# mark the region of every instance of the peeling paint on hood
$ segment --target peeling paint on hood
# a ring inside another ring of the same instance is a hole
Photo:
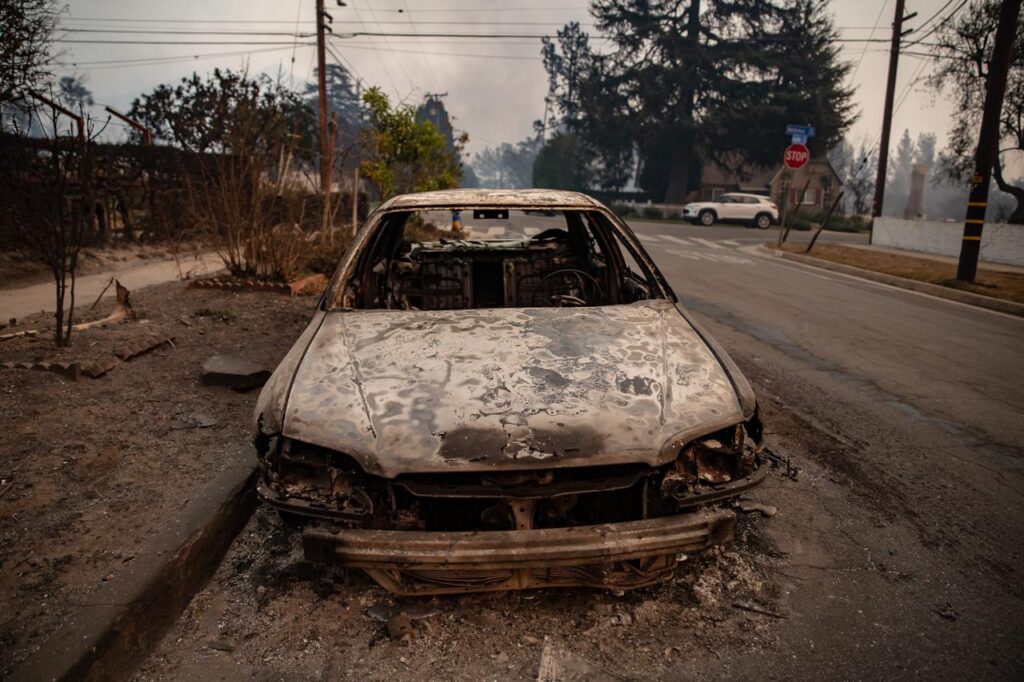
[[[284,436],[343,452],[357,459],[368,472],[390,477],[405,473],[477,471],[643,462],[654,465],[674,459],[682,443],[744,420],[744,414],[730,379],[706,344],[669,301],[653,300],[627,305],[583,308],[519,308],[440,311],[328,311],[297,369],[285,407]]]

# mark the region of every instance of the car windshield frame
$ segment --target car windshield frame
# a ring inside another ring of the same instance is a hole
[[[468,203],[409,207],[385,205],[372,212],[355,236],[338,265],[318,303],[317,309],[326,312],[415,312],[384,308],[352,308],[341,304],[346,288],[359,267],[362,255],[376,246],[375,241],[381,234],[389,219],[398,214],[407,214],[423,210],[437,210],[471,212],[475,210],[542,211],[588,214],[597,220],[615,236],[644,270],[652,286],[657,289],[653,298],[664,299],[678,304],[678,298],[648,252],[630,227],[607,207],[595,203],[589,206],[554,204],[506,203]]]

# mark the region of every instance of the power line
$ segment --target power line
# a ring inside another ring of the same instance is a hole
[[[450,32],[386,31],[362,30],[337,32],[332,35],[338,38],[368,37],[439,38],[468,39],[476,38],[489,39],[509,39],[538,40],[551,37],[547,34],[514,33]],[[168,29],[112,29],[68,28],[63,32],[75,33],[154,34],[181,35],[227,35],[308,38],[313,37],[314,33],[285,31],[259,31]],[[729,41],[735,44],[759,43],[802,42],[803,38],[796,38],[763,36],[755,39]],[[888,39],[876,38],[836,38],[827,42],[834,43],[888,43]],[[593,36],[592,40],[611,40],[609,36]],[[98,42],[119,43],[126,41],[112,39]],[[84,42],[79,40],[58,39],[58,42]],[[222,44],[233,44],[222,41],[216,41]],[[153,41],[145,41],[146,45]],[[918,42],[914,44],[928,44]]]
[[[337,62],[342,63],[344,67],[348,69],[351,74],[356,78],[357,82],[366,80],[357,70],[351,62],[341,54],[335,51],[332,45],[328,42],[326,46],[328,53],[332,55]]]
[[[941,7],[927,19],[922,22],[916,29],[918,31],[922,30],[932,21],[937,17],[951,5],[955,0],[947,0],[945,4]]]
[[[534,57],[515,55],[504,55],[490,54],[445,52],[425,51],[397,48],[390,48],[390,52],[419,55],[445,56],[475,58],[486,58],[504,60],[527,61],[539,61],[543,59],[540,55]],[[345,48],[350,49],[372,50],[378,52],[389,48],[385,46],[377,46],[362,44],[346,43]]]
[[[425,59],[424,62],[426,65],[431,78],[435,86],[435,92],[441,90],[440,82],[434,70],[430,59]],[[415,33],[417,33],[416,26],[410,15],[408,18],[408,23],[411,29]],[[417,34],[416,39],[417,44],[422,50],[423,46],[421,38]],[[403,9],[408,10],[408,8],[406,0],[402,0],[403,4]]]
[[[923,44],[922,41],[932,35],[945,25],[948,22],[967,4],[968,0],[962,0],[943,20],[931,28],[928,32],[916,39],[906,44],[906,47],[912,47],[919,44]],[[946,7],[949,3],[948,1]]]
[[[124,23],[217,23],[240,24],[289,24],[293,21],[289,18],[273,19],[251,19],[233,18],[229,19],[165,18],[89,17],[80,17],[71,15],[66,18],[77,21]],[[436,9],[380,9],[381,13],[415,14],[424,13],[459,13],[476,14],[493,12],[510,13],[517,13],[535,11],[572,11],[587,12],[587,6],[569,7],[517,7],[500,9],[492,8]],[[348,8],[333,8],[331,12],[355,12],[358,16],[358,10],[352,6]],[[386,23],[404,23],[396,20]],[[559,22],[535,22],[549,24]],[[312,21],[306,21],[302,23],[316,23]]]
[[[888,3],[888,0],[883,0],[882,4],[875,20],[874,24],[868,37],[872,39],[880,21],[882,15]],[[859,58],[856,66],[851,76],[851,81],[854,80],[858,72],[868,48],[868,44],[866,42]]]
[[[391,48],[390,40],[386,37],[385,42],[389,50],[392,54],[392,58],[398,65],[400,70],[412,89],[415,90],[416,86],[416,83],[408,74],[402,61],[398,59]],[[365,7],[369,10],[371,18],[376,24],[378,29],[383,31],[383,28],[377,20],[372,4],[367,2]],[[355,6],[355,2],[353,1],[353,9]]]
[[[379,52],[375,52],[378,62],[384,70],[388,80],[391,85],[396,97],[400,97],[400,92],[395,83],[390,71],[384,61]],[[352,9],[356,14],[357,19],[362,23],[364,23],[358,10],[353,3]]]
[[[179,55],[160,57],[152,57],[133,59],[123,59],[82,62],[75,61],[67,62],[52,62],[52,65],[64,67],[88,67],[92,69],[103,69],[178,63],[210,58],[221,57],[242,56],[252,54],[280,51],[291,49],[291,44],[287,47],[277,47],[253,50],[245,50],[199,54]],[[299,47],[311,47],[313,43],[303,43]]]
[[[285,45],[292,46],[294,41],[170,41],[148,40],[103,40],[81,39],[66,39],[60,38],[53,42],[72,44],[99,44],[103,45],[110,44],[153,45]]]
[[[283,36],[301,38],[313,37],[316,33],[310,32],[280,31],[219,30],[177,29],[159,29],[139,28],[117,29],[93,28],[80,28],[71,27],[59,29],[64,33],[89,33],[122,34],[195,35],[235,35],[258,36]]]
[[[294,82],[294,76],[295,58],[298,36],[296,35],[295,40],[293,43],[293,47],[290,62],[290,69],[289,78],[291,82]],[[296,34],[298,33],[299,22],[301,18],[301,14],[302,0],[297,1],[297,11],[296,15],[295,28],[294,30]]]

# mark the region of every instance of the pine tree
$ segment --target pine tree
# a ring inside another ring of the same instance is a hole
[[[612,43],[612,49],[601,55],[591,53],[577,26],[559,32],[559,44],[544,44],[552,96],[581,138],[585,151],[592,154],[598,182],[605,187],[621,186],[632,172],[635,155],[640,157],[640,184],[656,197],[671,203],[680,203],[697,184],[702,163],[711,159],[728,168],[737,158],[749,164],[776,165],[788,140],[783,132],[787,123],[810,123],[817,128],[811,152],[823,154],[836,143],[853,120],[851,92],[844,84],[849,66],[840,61],[835,28],[822,0],[596,0],[590,9],[599,28]],[[566,63],[579,64],[584,71],[569,78]]]
[[[892,171],[892,177],[887,188],[885,206],[890,214],[901,213],[906,203],[909,192],[912,170],[917,152],[916,147],[907,129],[905,129],[898,144],[893,158]]]

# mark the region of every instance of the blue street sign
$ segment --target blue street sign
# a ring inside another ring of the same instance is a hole
[[[808,138],[814,136],[816,132],[814,126],[790,124],[786,128],[786,134],[791,135],[802,135]]]
[[[808,136],[803,134],[791,134],[791,140],[792,144],[807,144]]]

